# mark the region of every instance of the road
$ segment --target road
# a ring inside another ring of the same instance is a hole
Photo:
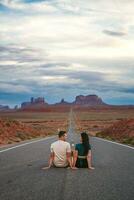
[[[44,171],[40,169],[48,163],[49,151],[50,144],[56,140],[56,136],[40,140],[34,140],[30,143],[24,142],[20,145],[13,145],[9,147],[0,148],[0,200],[89,200],[133,200],[134,194],[134,149],[94,137],[90,137],[91,148],[92,146],[93,164],[95,166],[95,170],[81,169],[76,170],[66,169],[59,169],[53,168]],[[75,133],[75,124],[73,116],[73,112],[70,112],[69,120],[70,119],[68,131],[68,141],[72,143],[78,143],[80,138],[79,135]]]

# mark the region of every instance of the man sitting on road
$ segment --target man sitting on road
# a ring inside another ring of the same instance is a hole
[[[59,131],[58,137],[59,137],[58,141],[55,142],[51,144],[51,152],[50,156],[49,163],[48,167],[41,168],[44,169],[49,169],[52,165],[56,167],[62,167],[60,168],[71,167],[72,169],[76,169],[76,167],[73,167],[71,159],[71,148],[69,143],[67,141],[66,143],[67,135],[65,131]]]

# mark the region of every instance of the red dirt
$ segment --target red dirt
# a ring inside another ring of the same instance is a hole
[[[82,132],[85,131],[89,133],[90,135],[95,136],[97,132],[99,132],[105,129],[106,128],[107,128],[113,124],[113,121],[103,121],[95,120],[97,121],[85,120],[80,120],[76,122],[77,126],[77,130],[78,132]]]
[[[110,127],[105,129],[102,131],[104,135],[108,135],[107,134],[117,138],[118,139],[120,139],[120,137],[134,137],[134,119],[125,119],[121,120],[115,123],[111,126]]]
[[[34,138],[35,137],[37,136],[37,132],[35,131],[34,130],[31,126],[26,125],[20,122],[14,120],[4,119],[0,119],[0,144],[4,144],[11,143],[13,142],[11,141],[18,142],[22,140],[28,138],[30,138],[31,134]]]
[[[66,124],[66,122],[63,123],[63,121],[52,121],[54,120],[46,121],[33,121],[23,123],[19,121],[11,119],[5,118],[7,119],[1,118],[0,119],[0,145],[4,144],[8,144],[16,142],[19,142],[28,139],[30,139],[41,136],[45,136],[57,133],[57,130],[59,127],[65,130]]]

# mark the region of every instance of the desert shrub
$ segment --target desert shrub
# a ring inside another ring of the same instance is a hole
[[[98,125],[94,125],[93,128],[98,128],[99,126]]]
[[[11,142],[9,139],[8,144],[12,144],[12,140]]]
[[[19,125],[20,125],[20,122],[16,120],[12,120],[14,124]]]
[[[3,133],[3,130],[1,128],[0,130],[0,135],[4,134]]]
[[[28,137],[26,136],[27,134],[26,133],[18,132],[16,132],[16,137],[21,138],[19,139],[24,140]]]
[[[11,122],[9,121],[8,121],[4,124],[8,127],[12,126],[11,125]]]
[[[116,140],[110,135],[106,135],[102,132],[100,132],[96,133],[97,138],[98,137],[100,137],[110,140]]]
[[[97,132],[96,135],[98,137],[102,137],[103,135],[103,133],[101,132]]]
[[[134,138],[132,137],[127,137],[129,138],[125,138],[121,141],[125,144],[129,144],[134,145]]]

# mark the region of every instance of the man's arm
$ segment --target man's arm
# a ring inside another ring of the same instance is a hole
[[[55,152],[51,152],[49,160],[49,167],[51,167],[53,163],[55,154],[53,153]]]
[[[72,168],[70,169],[75,169],[77,168],[73,166],[71,156],[71,147],[69,143],[68,144],[66,152],[67,160],[69,164],[69,166]]]
[[[66,154],[67,156],[67,160],[71,169],[77,169],[75,166],[74,167],[72,161],[71,156],[71,152],[67,152]]]
[[[68,152],[66,153],[68,164],[69,162],[69,166],[72,168],[71,153],[72,152]]]
[[[44,169],[48,169],[52,166],[55,154],[54,156],[54,152],[51,152],[49,159],[48,166],[46,167],[41,168]]]

